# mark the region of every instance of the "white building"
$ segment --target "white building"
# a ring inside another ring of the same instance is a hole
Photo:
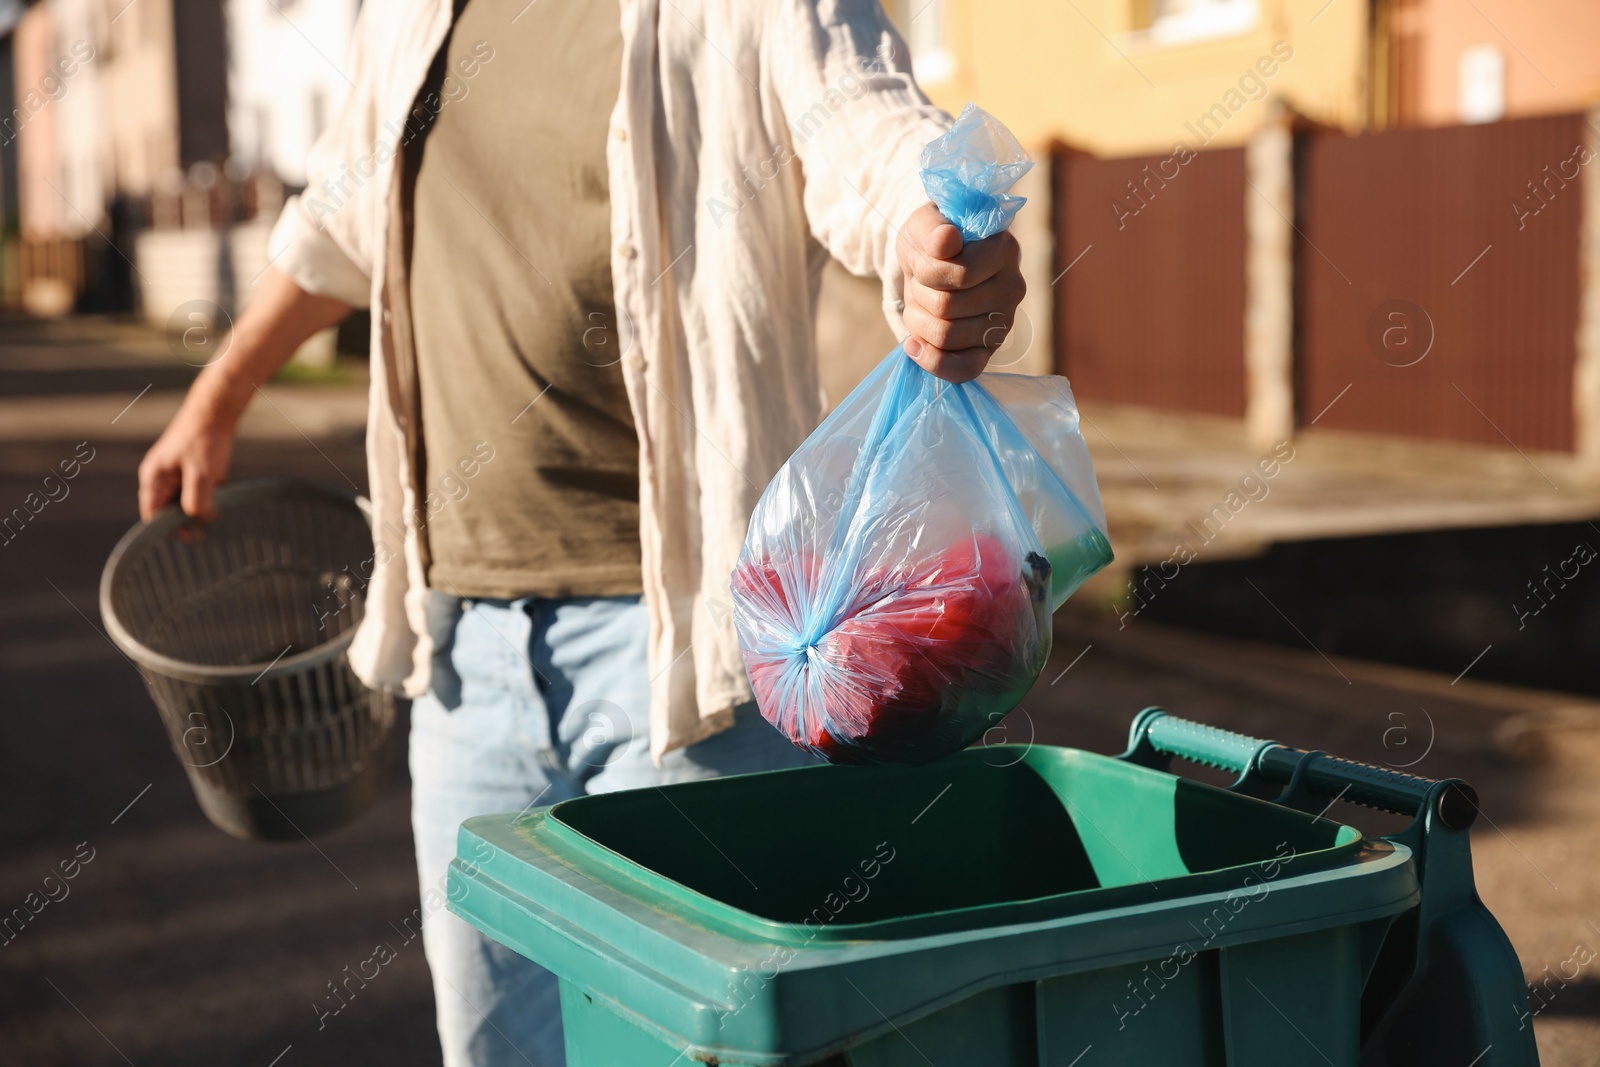
[[[236,166],[273,170],[287,185],[302,185],[305,181],[305,159],[310,146],[330,122],[349,89],[347,61],[359,0],[226,0],[229,45],[228,114],[231,153]]]

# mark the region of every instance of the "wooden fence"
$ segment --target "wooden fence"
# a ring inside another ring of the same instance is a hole
[[[1288,358],[1297,424],[1568,451],[1576,443],[1573,392],[1582,273],[1579,266],[1583,171],[1593,154],[1585,143],[1585,114],[1568,114],[1473,126],[1402,130],[1352,136],[1325,131],[1295,133],[1288,167],[1294,189],[1292,253],[1283,267],[1293,275],[1292,350]],[[1053,154],[1056,365],[1085,399],[1239,417],[1249,404],[1245,359],[1247,198],[1263,196],[1243,148],[1124,159],[1097,159],[1062,148]]]
[[[1245,293],[1244,151],[1236,150],[1103,160],[1079,153],[1057,152],[1054,165],[1055,263],[1052,273],[1059,365],[1084,395],[1111,402],[1242,417],[1246,404],[1243,352]]]
[[[1304,138],[1297,168],[1302,239],[1296,253],[1297,399],[1302,423],[1327,410],[1318,425],[1556,450],[1573,448],[1573,380],[1579,295],[1580,172],[1574,149],[1583,144],[1583,115],[1560,115],[1484,125],[1390,132],[1358,137],[1316,136]]]

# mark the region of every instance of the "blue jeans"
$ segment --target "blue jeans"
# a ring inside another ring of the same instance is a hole
[[[413,825],[422,895],[423,943],[433,980],[445,1067],[563,1067],[565,1059],[557,982],[551,973],[486,937],[445,909],[446,873],[462,820],[479,814],[522,811],[580,795],[798,765],[811,760],[761,719],[753,704],[737,710],[735,726],[699,744],[667,754],[659,768],[650,760],[648,736],[647,612],[637,597],[466,601],[434,592],[428,610],[435,647],[430,690],[413,704],[409,754],[413,793]]]

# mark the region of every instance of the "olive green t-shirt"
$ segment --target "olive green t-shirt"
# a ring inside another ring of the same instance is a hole
[[[638,442],[624,386],[609,260],[610,234],[606,139],[620,80],[621,41],[617,6],[564,0],[468,0],[445,46],[443,72],[414,184],[409,283],[420,420],[420,469],[431,587],[461,595],[499,598],[622,595],[642,590],[638,516]]]

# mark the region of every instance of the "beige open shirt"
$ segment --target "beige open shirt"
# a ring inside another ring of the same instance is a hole
[[[898,226],[926,200],[918,175],[919,149],[950,124],[913,83],[905,48],[875,0],[621,0],[622,77],[608,144],[613,278],[627,392],[639,435],[643,587],[650,618],[651,750],[657,756],[725,729],[736,705],[753,699],[731,622],[728,585],[754,504],[771,477],[818,421],[821,403],[816,369],[814,311],[822,268],[829,253],[854,273],[881,275],[890,327],[903,335],[895,236]],[[453,16],[449,0],[390,0],[363,5],[348,75],[354,85],[344,109],[312,149],[306,193],[288,202],[273,235],[274,264],[305,290],[373,309],[372,378],[367,443],[376,545],[365,616],[349,654],[355,670],[368,683],[425,692],[432,653],[426,622],[426,574],[415,515],[427,502],[413,479],[406,434],[414,431],[403,321],[404,278],[393,276],[397,149],[405,121]],[[516,411],[484,413],[484,438]],[[529,100],[528,107],[561,107],[561,100]]]

